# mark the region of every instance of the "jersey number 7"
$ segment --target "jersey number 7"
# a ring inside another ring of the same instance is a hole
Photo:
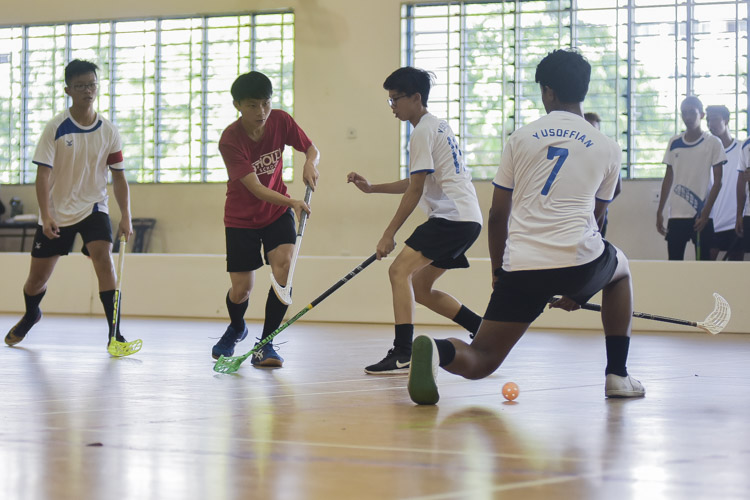
[[[561,148],[549,146],[547,154],[547,159],[551,160],[558,156],[558,158],[541,192],[542,195],[547,196],[552,184],[563,164],[568,157],[569,151],[567,148]]]

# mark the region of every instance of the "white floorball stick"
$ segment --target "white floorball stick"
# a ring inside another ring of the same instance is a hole
[[[271,272],[271,280],[273,289],[279,300],[289,306],[292,302],[291,294],[292,292],[292,283],[296,262],[298,257],[303,236],[308,216],[307,212],[302,211],[300,218],[296,239],[287,279],[285,287],[280,286]],[[312,188],[307,185],[304,199],[305,203],[309,206],[312,194]]]

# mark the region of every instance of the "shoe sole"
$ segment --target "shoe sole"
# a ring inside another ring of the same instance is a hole
[[[364,372],[371,375],[397,375],[408,374],[409,370],[409,367],[403,367],[405,368],[398,369],[379,371],[365,369]]]
[[[622,391],[607,391],[604,395],[608,398],[625,398],[644,397],[646,392]]]
[[[258,363],[253,363],[253,366],[260,367],[266,367],[279,368],[283,366],[283,361],[273,359],[269,359]]]
[[[18,323],[9,331],[5,338],[5,343],[9,346],[13,346],[23,341],[28,333],[32,327],[40,321],[43,315],[41,311],[40,311],[38,316],[33,323],[29,329],[22,337],[18,337],[13,333],[16,328]]]
[[[412,347],[412,356],[407,387],[411,400],[415,403],[421,405],[435,405],[439,400],[439,394],[434,376],[432,360],[435,347],[434,341],[428,337],[424,336],[419,336],[414,341]]]

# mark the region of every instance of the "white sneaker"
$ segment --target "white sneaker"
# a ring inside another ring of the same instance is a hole
[[[414,339],[412,347],[412,354],[407,387],[411,400],[420,405],[433,405],[437,403],[439,399],[439,394],[436,382],[439,364],[439,357],[436,345],[432,338],[421,334]]]
[[[639,380],[637,380],[628,375],[624,377],[613,374],[606,375],[605,390],[605,396],[609,398],[617,398],[640,397],[645,396],[645,389]]]

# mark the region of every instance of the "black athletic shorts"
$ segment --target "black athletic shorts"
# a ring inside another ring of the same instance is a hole
[[[717,248],[721,251],[738,250],[742,249],[743,239],[737,235],[734,229],[730,229],[730,230],[715,232],[713,237],[712,248]]]
[[[417,227],[409,238],[405,241],[406,245],[415,250],[421,252],[423,256],[433,261],[431,265],[440,269],[469,268],[469,263],[464,254],[477,239],[481,231],[481,224],[475,222],[461,221],[452,221],[441,218],[429,218],[426,222]]]
[[[583,265],[563,268],[516,271],[509,272],[499,269],[495,271],[497,278],[487,309],[483,318],[492,321],[531,323],[541,314],[551,298],[556,295],[568,296],[579,304],[583,304],[610,282],[617,268],[617,249],[605,240],[605,249],[601,256],[589,263]]]
[[[667,234],[664,239],[668,242],[668,249],[670,245],[674,248],[677,248],[676,253],[679,253],[679,247],[684,255],[684,245],[689,241],[697,245],[697,234],[693,228],[695,223],[695,218],[669,218],[667,225]],[[709,219],[705,227],[700,233],[700,249],[702,260],[706,260],[710,252],[711,245],[714,237],[713,221]],[[681,260],[685,256],[670,255],[670,260]]]
[[[110,218],[108,214],[103,212],[94,212],[83,220],[73,225],[59,228],[59,238],[50,239],[45,236],[41,224],[37,229],[35,234],[31,253],[31,257],[44,258],[67,255],[72,249],[76,234],[80,234],[85,245],[92,241],[102,241],[113,242]]]
[[[285,244],[294,244],[296,239],[295,218],[291,208],[286,211],[276,220],[264,228],[254,229],[225,227],[227,259],[227,272],[249,272],[261,268],[264,262],[268,263],[268,253],[279,246]],[[263,255],[261,255],[261,245],[263,249]]]

